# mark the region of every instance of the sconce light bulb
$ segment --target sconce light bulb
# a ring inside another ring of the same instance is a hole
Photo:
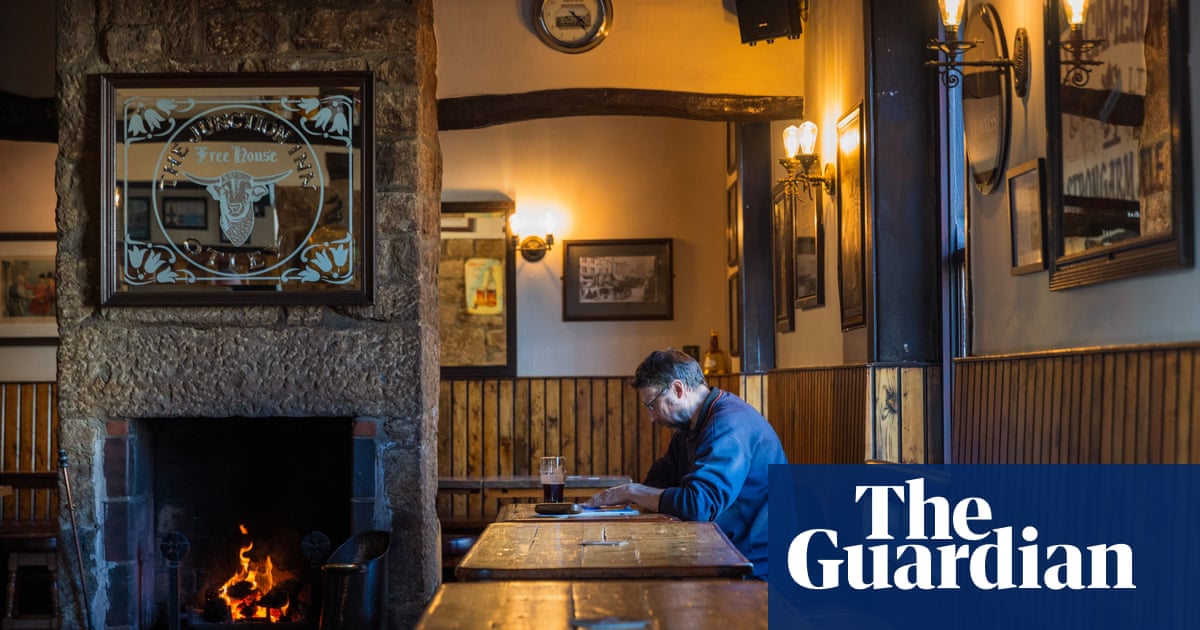
[[[1067,13],[1070,26],[1083,26],[1087,10],[1088,0],[1062,0]]]
[[[818,128],[816,124],[810,121],[806,121],[800,125],[799,139],[800,149],[800,154],[807,156],[814,155],[818,133]]]
[[[786,157],[790,159],[795,157],[799,149],[801,140],[800,137],[801,132],[799,127],[795,125],[788,125],[783,132],[783,141],[785,149]]]
[[[515,213],[509,216],[509,226],[510,234],[514,237],[516,237],[523,233],[523,214]]]
[[[556,223],[555,216],[548,212],[543,215],[542,222],[543,228],[542,232],[547,235],[551,234],[555,231]]]
[[[966,2],[965,0],[939,0],[939,7],[943,23],[948,31],[953,29],[956,33],[961,21]]]

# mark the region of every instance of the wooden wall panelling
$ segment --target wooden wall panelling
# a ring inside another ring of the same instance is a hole
[[[58,419],[55,399],[57,387],[52,383],[0,384],[0,473],[52,473],[57,471],[57,435]],[[57,521],[58,501],[54,489],[19,488],[0,502],[0,523],[6,524]]]
[[[960,463],[1197,463],[1197,422],[1200,403],[1194,393],[1198,386],[1200,346],[1180,345],[1085,350],[956,360],[952,416],[952,456]]]

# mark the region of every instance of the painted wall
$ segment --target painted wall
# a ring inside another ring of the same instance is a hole
[[[440,133],[444,164],[443,197],[449,199],[487,198],[498,193],[515,200],[518,214],[551,212],[556,216],[555,247],[542,261],[528,262],[518,256],[517,272],[518,375],[527,376],[629,375],[646,353],[657,347],[692,345],[706,347],[709,330],[727,331],[726,286],[712,279],[723,277],[725,266],[724,123],[636,117],[577,117],[525,122],[469,131]],[[563,240],[666,238],[673,238],[675,315],[671,321],[562,322]]]
[[[1003,186],[991,194],[981,195],[972,188],[969,214],[970,256],[974,293],[974,353],[982,355],[1065,348],[1200,340],[1200,269],[1171,271],[1056,292],[1048,291],[1048,271],[1020,276],[1010,276],[1008,200]],[[1033,68],[1030,94],[1025,101],[1015,102],[1009,167],[1045,156],[1044,62],[1042,16],[1042,3],[1035,0],[995,0],[1010,47],[1016,28],[1023,26],[1029,31]],[[1192,141],[1193,153],[1200,144],[1200,125],[1196,124],[1195,110],[1200,88],[1200,67],[1191,64]],[[1190,14],[1189,39],[1195,42],[1200,31],[1200,8],[1193,0],[1188,7]],[[1200,179],[1200,166],[1193,162],[1189,176],[1193,182]]]
[[[550,207],[559,215],[555,239],[674,238],[675,318],[671,321],[609,322],[562,322],[561,244],[539,263],[518,262],[518,374],[522,376],[628,375],[651,348],[692,344],[706,348],[709,330],[719,330],[726,350],[728,323],[725,277],[725,130],[723,124],[656,118],[594,116],[536,121],[441,134],[444,199],[484,198],[500,193],[516,201],[518,213]],[[542,44],[530,27],[529,1],[477,2],[434,0],[439,53],[439,97],[578,87],[620,87],[720,93],[801,95],[804,75],[800,60],[804,39],[742,45],[732,2],[668,0],[615,3],[612,33],[596,49],[577,55],[559,53]]]
[[[802,93],[805,97],[806,118],[816,123],[820,130],[818,142],[822,165],[836,162],[837,141],[836,130],[837,121],[853,108],[863,102],[865,87],[863,37],[863,9],[861,0],[838,3],[811,3],[808,31],[820,36],[804,37],[805,83]],[[836,198],[820,192],[820,203],[824,221],[824,307],[796,311],[794,332],[776,334],[776,354],[778,367],[824,366],[866,362],[866,334],[862,328],[842,334],[837,275],[838,221]],[[772,124],[773,154],[782,157],[781,135],[783,129],[790,121]],[[784,177],[784,168],[776,166],[776,177]]]
[[[54,57],[55,27],[53,2],[8,2],[0,4],[0,60],[20,59],[20,63],[0,62],[0,90],[29,97],[53,97],[55,84]],[[0,228],[0,232],[54,232],[56,198],[54,184],[57,145],[48,143],[0,141]],[[56,375],[56,346],[0,346],[0,382],[35,381],[52,381]]]

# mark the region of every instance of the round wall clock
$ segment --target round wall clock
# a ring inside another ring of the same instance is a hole
[[[556,50],[569,53],[583,52],[595,47],[605,38],[611,26],[613,13],[611,0],[533,0],[533,25],[535,31],[545,44]]]

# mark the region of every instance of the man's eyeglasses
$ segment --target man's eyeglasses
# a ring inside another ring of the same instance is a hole
[[[662,397],[669,388],[670,387],[665,387],[660,390],[658,394],[649,401],[644,403],[643,404],[648,411],[652,411],[654,406],[658,399]]]

